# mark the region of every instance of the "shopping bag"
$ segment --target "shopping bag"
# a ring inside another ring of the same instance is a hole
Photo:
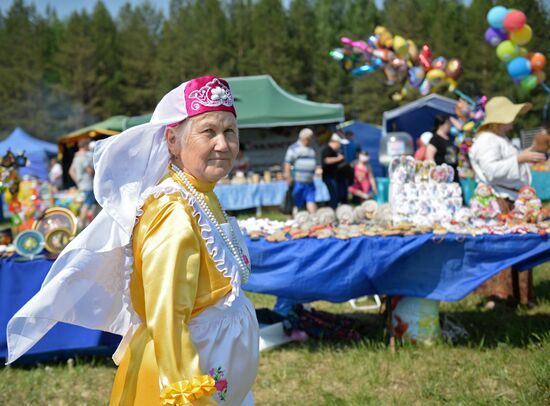
[[[293,185],[289,185],[282,203],[281,204],[280,209],[283,214],[292,214],[292,212],[294,204],[292,194],[293,189]]]

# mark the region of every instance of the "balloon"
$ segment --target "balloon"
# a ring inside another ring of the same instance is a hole
[[[539,83],[543,83],[546,79],[546,75],[544,71],[540,70],[542,71],[538,71],[534,72],[534,73],[537,78],[539,82]]]
[[[429,71],[432,67],[431,59],[432,55],[431,50],[428,45],[424,45],[421,49],[419,56],[420,65],[422,66],[425,71]]]
[[[503,25],[506,30],[511,33],[518,31],[522,29],[526,23],[526,17],[524,13],[518,10],[511,10],[505,17],[503,21]]]
[[[344,70],[349,71],[352,69],[353,69],[354,63],[351,59],[344,59],[342,66]]]
[[[453,58],[448,61],[447,66],[445,70],[446,75],[451,78],[456,80],[462,73],[462,64],[460,60],[456,58]]]
[[[497,55],[499,59],[505,62],[509,62],[511,60],[515,58],[519,55],[519,50],[511,41],[508,40],[501,42],[498,46],[496,50]]]
[[[407,56],[408,52],[408,44],[406,40],[402,37],[398,35],[396,35],[393,39],[393,48],[395,52],[400,58],[404,58]]]
[[[408,70],[408,74],[409,82],[413,87],[419,87],[422,82],[425,76],[425,72],[422,68],[418,66],[414,66]]]
[[[418,49],[416,45],[412,40],[409,40],[407,41],[408,45],[408,50],[409,56],[412,61],[417,61],[418,57]]]
[[[486,30],[485,35],[485,41],[490,45],[494,47],[495,47],[501,43],[502,41],[507,39],[508,35],[504,32],[498,29],[491,27],[490,27]]]
[[[378,67],[382,67],[385,64],[383,60],[377,57],[373,57],[371,60],[371,64],[374,66]]]
[[[431,86],[428,80],[424,80],[420,86],[419,89],[421,94],[424,96],[430,93],[431,87]]]
[[[445,70],[445,69],[447,65],[447,59],[441,56],[436,58],[432,61],[432,65],[433,69],[438,69]]]
[[[377,48],[379,44],[379,39],[377,35],[372,35],[368,37],[368,41],[367,41],[369,46],[373,48]]]
[[[504,20],[508,13],[508,11],[505,7],[501,6],[495,6],[489,10],[487,16],[487,20],[490,26],[497,29],[502,29],[503,27]]]
[[[539,81],[538,77],[535,75],[529,75],[525,77],[524,77],[521,82],[521,88],[526,91],[529,92],[531,91],[538,85]]]
[[[383,26],[377,26],[374,31],[376,35],[380,36],[382,33],[387,32],[387,29]]]
[[[426,73],[426,79],[430,81],[436,81],[445,78],[445,73],[443,70],[439,69],[433,69]]]
[[[451,92],[452,92],[457,88],[458,84],[456,80],[448,77],[446,79],[445,77],[445,82],[446,82],[448,86],[448,90]]]
[[[531,65],[533,72],[537,72],[542,70],[546,64],[546,60],[545,56],[541,53],[537,53],[539,52],[533,54],[530,58]]]
[[[374,56],[381,59],[382,61],[387,62],[390,58],[390,51],[387,49],[381,48],[377,48],[379,49],[376,49],[372,52],[373,56]]]
[[[346,45],[350,45],[351,47],[352,42],[354,41],[347,37],[341,37],[340,39],[341,43],[345,44]]]
[[[350,73],[353,75],[358,76],[363,76],[373,72],[378,68],[368,64],[365,64],[365,65],[352,69]]]
[[[519,45],[524,45],[528,43],[531,39],[532,37],[532,31],[531,27],[527,24],[526,24],[519,30],[511,33],[510,36],[510,40],[516,44]]]
[[[520,80],[524,78],[529,75],[530,75],[531,71],[531,64],[527,58],[521,57],[517,57],[508,63],[507,68],[508,72],[513,79]]]
[[[329,52],[329,54],[334,60],[339,61],[341,61],[345,58],[343,50],[340,48],[335,48]]]

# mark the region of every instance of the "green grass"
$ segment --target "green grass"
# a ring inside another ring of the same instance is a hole
[[[538,303],[534,309],[498,307],[492,312],[478,308],[479,297],[470,296],[459,302],[441,304],[441,310],[466,328],[470,337],[455,344],[439,342],[430,347],[403,344],[394,355],[387,349],[382,317],[375,313],[353,312],[348,304],[314,303],[315,308],[353,315],[361,320],[362,329],[366,332],[364,342],[354,343],[309,341],[304,343],[293,343],[261,354],[260,368],[254,391],[257,405],[359,405],[398,404],[431,405],[446,403],[456,405],[491,405],[495,404],[550,405],[550,263],[535,269],[535,285]],[[65,363],[25,368],[12,367],[0,369],[0,405],[107,405],[115,369],[110,359],[83,359],[70,366]],[[274,297],[252,294],[250,296],[257,307],[269,307],[274,304]]]

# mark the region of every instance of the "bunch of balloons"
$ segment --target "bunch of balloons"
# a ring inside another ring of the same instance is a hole
[[[522,89],[528,92],[532,91],[540,82],[548,92],[549,90],[544,84],[546,77],[543,69],[546,63],[546,57],[541,53],[537,52],[531,53],[523,46],[529,43],[533,35],[531,27],[527,24],[527,20],[525,15],[522,11],[509,9],[502,6],[495,6],[488,11],[487,20],[490,26],[485,33],[485,41],[492,46],[496,48],[497,57],[507,65],[507,71],[515,83],[519,83]]]
[[[431,48],[427,45],[422,46],[420,50],[412,40],[408,40],[398,35],[392,35],[384,26],[378,26],[367,41],[356,40],[346,37],[340,39],[342,46],[331,51],[330,56],[335,60],[339,62],[344,70],[355,76],[363,76],[379,70],[384,72],[387,84],[391,85],[400,82],[403,86],[401,91],[393,95],[394,101],[400,101],[406,96],[411,88],[418,88],[423,96],[447,86],[450,91],[454,91],[457,86],[457,80],[462,72],[462,63],[458,58],[447,59],[441,56],[433,58]]]

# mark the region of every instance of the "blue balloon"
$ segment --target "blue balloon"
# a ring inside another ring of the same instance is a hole
[[[490,26],[497,29],[502,29],[503,27],[504,19],[508,13],[509,10],[502,6],[495,6],[489,10],[487,16],[487,20]]]
[[[352,69],[350,73],[353,75],[358,76],[363,76],[373,72],[377,69],[373,66],[368,64],[365,64],[365,65]]]
[[[526,58],[522,57],[517,57],[508,63],[507,68],[509,75],[515,80],[520,80],[532,73],[531,72],[531,65],[530,61]]]

